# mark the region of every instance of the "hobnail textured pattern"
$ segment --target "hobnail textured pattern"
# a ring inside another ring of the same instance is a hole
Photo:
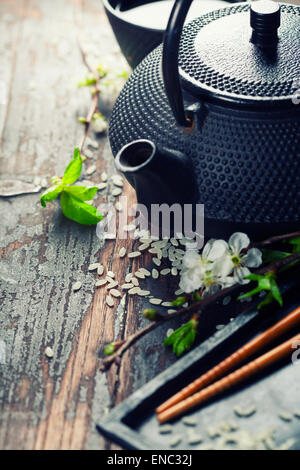
[[[138,66],[124,87],[113,109],[110,124],[110,142],[114,156],[127,143],[140,138],[150,139],[158,145],[181,151],[190,156],[193,162],[199,189],[199,203],[205,204],[205,214],[207,218],[236,222],[255,223],[275,223],[300,221],[300,120],[299,113],[293,118],[274,114],[268,117],[263,113],[235,112],[211,105],[206,105],[206,112],[200,113],[198,124],[192,130],[185,130],[177,125],[171,111],[165,93],[161,73],[161,45]]]
[[[250,4],[240,4],[235,6],[210,12],[192,21],[184,28],[180,43],[179,60],[180,71],[186,87],[190,87],[194,91],[199,87],[212,91],[216,94],[226,95],[230,97],[243,96],[249,98],[271,98],[273,102],[280,99],[291,99],[299,87],[300,43],[299,39],[300,17],[300,7],[289,5],[281,5],[281,25],[279,31],[279,40],[275,50],[275,59],[264,57],[265,52],[251,43],[250,10]]]

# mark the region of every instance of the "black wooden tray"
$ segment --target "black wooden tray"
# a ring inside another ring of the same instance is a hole
[[[197,347],[140,389],[111,411],[109,415],[97,424],[98,431],[106,437],[119,444],[125,449],[150,450],[170,449],[170,441],[177,435],[183,439],[173,449],[195,449],[215,447],[216,439],[209,436],[209,428],[218,427],[221,423],[234,421],[239,429],[233,432],[248,431],[254,436],[267,429],[275,430],[274,441],[277,447],[292,439],[291,448],[300,450],[300,419],[293,414],[300,411],[300,353],[299,361],[293,364],[291,358],[271,369],[266,373],[219,397],[213,401],[189,414],[196,422],[196,426],[187,426],[180,417],[172,423],[172,432],[168,434],[160,434],[155,414],[155,407],[195,378],[221,360],[257,334],[287,314],[300,303],[299,287],[289,292],[288,298],[284,298],[284,308],[272,310],[264,314],[252,308],[239,315],[221,330],[215,332]],[[258,410],[250,417],[236,417],[234,410],[236,406],[246,408],[253,405]],[[188,444],[188,434],[193,429],[194,434],[202,436],[204,442],[199,445]],[[286,421],[278,415],[289,413],[293,416],[291,421]],[[227,443],[228,448],[236,449],[236,443]],[[287,337],[297,334],[298,330],[289,333]],[[287,284],[282,287],[284,291],[291,287]],[[286,338],[281,338],[279,342]]]

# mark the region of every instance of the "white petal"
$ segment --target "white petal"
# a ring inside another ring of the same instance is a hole
[[[205,245],[202,251],[202,258],[204,259],[208,259],[209,254],[215,240],[214,239],[210,239]]]
[[[235,232],[237,233],[232,234],[230,238],[228,243],[234,254],[239,254],[243,249],[247,248],[250,242],[249,238],[245,233],[239,232]]]
[[[214,276],[217,276],[222,278],[227,276],[232,273],[234,266],[232,261],[231,260],[230,256],[225,255],[214,262],[211,268],[212,271]]]
[[[260,250],[256,248],[251,248],[247,253],[247,254],[245,257],[245,265],[248,267],[254,268],[259,267],[262,263],[262,254]]]
[[[185,254],[183,260],[183,266],[190,269],[195,267],[201,262],[201,258],[197,251],[195,250],[188,250]]]
[[[179,286],[185,293],[190,293],[198,289],[203,286],[203,274],[201,269],[192,269],[182,272],[180,281]]]
[[[207,258],[208,260],[213,261],[217,260],[217,259],[222,257],[228,250],[228,243],[223,240],[216,240],[212,243],[210,251]]]
[[[244,278],[250,274],[250,270],[246,267],[238,266],[234,271],[234,279],[240,284],[246,284],[250,282],[249,280],[248,280]]]
[[[222,286],[223,288],[230,287],[235,284],[236,284],[237,281],[236,280],[233,276],[228,276],[226,277],[221,279]]]

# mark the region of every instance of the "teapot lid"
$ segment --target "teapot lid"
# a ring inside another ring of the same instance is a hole
[[[235,6],[213,11],[192,21],[185,26],[181,39],[179,54],[179,68],[181,80],[184,88],[188,90],[194,95],[215,101],[219,100],[241,104],[247,107],[272,106],[291,106],[299,96],[300,82],[300,7],[284,4],[279,4],[266,0],[262,0],[249,4],[236,4]]]

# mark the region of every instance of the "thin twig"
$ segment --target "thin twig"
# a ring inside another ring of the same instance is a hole
[[[97,110],[98,106],[98,102],[99,92],[100,91],[96,90],[93,96],[93,99],[90,108],[89,112],[85,120],[84,125],[85,129],[84,130],[84,134],[79,145],[80,153],[82,152],[84,144],[89,133],[91,121],[92,121],[93,116]]]
[[[149,325],[130,336],[126,339],[121,347],[112,355],[104,359],[103,360],[100,369],[102,371],[106,370],[116,361],[121,359],[126,350],[138,340],[163,323],[177,317],[188,313],[191,314],[197,312],[199,316],[204,310],[204,308],[221,299],[230,294],[233,294],[242,288],[242,284],[237,284],[221,290],[212,295],[192,304],[185,308],[180,309],[171,314],[160,316],[158,320],[149,324]],[[258,274],[264,274],[271,271],[275,273],[279,271],[283,267],[295,261],[300,257],[300,252],[294,253],[287,257],[279,260],[255,271]]]
[[[270,245],[281,241],[290,239],[298,237],[300,237],[300,231],[296,232],[295,232],[287,234],[275,236],[269,238],[261,242],[254,243],[249,247],[257,247],[257,248],[269,246]]]

